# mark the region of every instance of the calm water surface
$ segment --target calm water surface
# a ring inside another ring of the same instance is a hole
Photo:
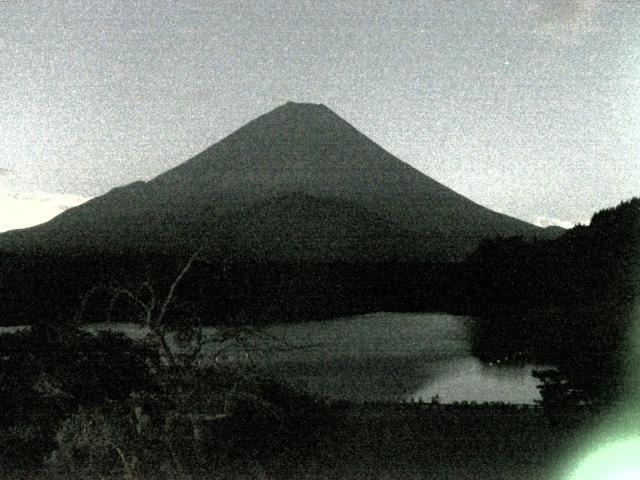
[[[470,318],[445,314],[375,313],[329,321],[274,325],[261,330],[259,336],[252,336],[243,351],[233,347],[220,357],[221,361],[246,361],[246,350],[252,362],[299,388],[333,398],[344,398],[361,401],[376,400],[429,400],[437,394],[442,402],[465,401],[500,401],[516,403],[530,403],[539,398],[536,379],[531,376],[532,369],[544,367],[529,365],[519,367],[482,364],[470,354]],[[141,337],[146,333],[136,325],[118,324],[88,326],[92,330],[110,329],[123,331],[133,337]],[[214,328],[207,328],[210,334],[216,333]]]
[[[293,345],[310,345],[306,349],[283,353],[264,352],[262,361],[269,369],[296,386],[332,397],[359,400],[429,400],[437,394],[442,402],[465,401],[500,401],[516,403],[530,403],[540,398],[536,379],[531,376],[531,371],[542,366],[527,365],[519,367],[513,366],[485,365],[470,354],[470,329],[473,319],[443,314],[377,313],[352,317],[333,321],[274,326],[267,330],[274,336],[283,338]]]

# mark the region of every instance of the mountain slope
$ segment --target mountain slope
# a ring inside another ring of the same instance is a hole
[[[230,248],[229,255],[240,252],[253,259],[281,262],[293,261],[300,262],[383,262],[418,259],[425,254],[416,248],[420,240],[417,234],[391,223],[353,203],[318,198],[304,194],[295,193],[258,203],[248,208],[239,215],[229,215],[219,222],[217,230],[229,240],[218,242]]]
[[[331,258],[359,258],[359,250],[367,250],[367,242],[377,253],[384,244],[389,251],[382,256],[397,256],[397,238],[411,238],[412,248],[407,248],[406,260],[415,258],[415,251],[421,251],[425,260],[460,260],[484,238],[514,235],[534,236],[542,234],[542,229],[480,206],[410,167],[371,141],[326,107],[319,105],[288,103],[256,119],[193,158],[146,183],[138,182],[119,188],[60,215],[46,224],[27,230],[10,232],[0,236],[0,248],[6,251],[54,251],[70,253],[91,250],[190,250],[197,244],[227,243],[246,244],[246,233],[240,226],[250,223],[258,205],[262,216],[273,226],[252,229],[254,245],[273,245],[277,238],[272,233],[282,228],[296,234],[299,248],[286,242],[294,240],[292,235],[283,237],[279,255],[284,261],[288,250],[294,260],[301,248],[309,250],[303,256],[316,259]],[[327,250],[328,243],[302,238],[306,232],[312,237],[321,232],[327,236],[360,239],[350,245],[340,240]],[[269,214],[268,202],[276,200],[279,208]],[[302,194],[292,205],[289,195]],[[318,222],[314,227],[314,208]]]

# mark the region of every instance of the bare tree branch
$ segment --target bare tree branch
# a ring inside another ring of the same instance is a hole
[[[162,325],[166,312],[174,297],[175,291],[177,287],[183,278],[190,269],[193,263],[196,259],[200,253],[200,249],[191,256],[186,264],[182,270],[178,275],[170,287],[169,291],[162,305],[156,321],[158,325]]]

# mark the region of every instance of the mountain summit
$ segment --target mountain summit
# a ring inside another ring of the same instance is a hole
[[[188,252],[205,245],[241,255],[245,253],[280,261],[315,260],[460,260],[484,238],[514,235],[533,236],[541,234],[542,229],[480,206],[402,162],[365,136],[324,105],[289,102],[255,119],[193,158],[147,182],[138,182],[119,188],[63,213],[42,226],[0,234],[0,249],[11,252],[53,252],[73,254],[100,251],[131,251]]]

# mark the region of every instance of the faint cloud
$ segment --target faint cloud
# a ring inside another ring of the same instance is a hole
[[[12,172],[11,170],[6,168],[0,167],[0,176],[7,176],[12,174]]]
[[[530,4],[528,9],[533,19],[534,24],[532,33],[537,35],[546,37],[564,45],[576,45],[582,42],[584,36],[600,31],[597,16],[599,0],[539,0]]]
[[[537,216],[533,223],[538,226],[544,228],[552,226],[556,226],[568,229],[572,228],[578,224],[587,225],[589,224],[589,221],[583,221],[575,222],[552,217],[544,216]]]
[[[16,192],[0,191],[0,232],[16,229],[26,228],[46,222],[69,208],[79,205],[91,199],[90,198],[71,194],[59,194],[43,192]]]

